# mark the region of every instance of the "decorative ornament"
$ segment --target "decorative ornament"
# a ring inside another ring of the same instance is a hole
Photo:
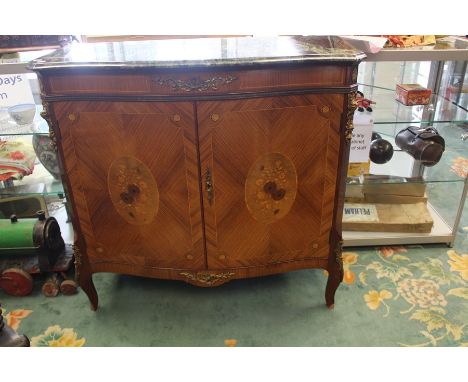
[[[391,160],[394,151],[392,146],[390,142],[384,139],[380,138],[372,141],[370,147],[370,152],[369,156],[371,161],[377,164],[382,164],[386,163]]]

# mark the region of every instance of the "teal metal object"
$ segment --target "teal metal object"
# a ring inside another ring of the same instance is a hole
[[[34,228],[38,221],[38,219],[30,218],[24,218],[16,221],[8,219],[0,219],[0,254],[6,250],[13,249],[31,249],[38,248],[38,246],[34,244],[33,236]]]
[[[63,249],[65,244],[61,235],[60,227],[56,219],[52,217],[46,217],[43,210],[37,212],[37,218],[22,218],[20,219],[13,215],[8,219],[0,219],[0,262],[9,257],[23,255],[34,255],[39,257],[39,261],[41,266],[41,270],[45,270],[55,263],[57,256]]]

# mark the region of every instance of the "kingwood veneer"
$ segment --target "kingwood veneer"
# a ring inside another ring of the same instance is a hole
[[[64,184],[72,206],[72,221],[76,233],[75,258],[79,282],[96,310],[98,301],[91,275],[97,272],[114,272],[184,281],[203,287],[216,286],[233,279],[259,276],[306,268],[323,268],[329,272],[325,298],[328,306],[333,307],[335,292],[343,276],[341,253],[341,225],[345,178],[348,160],[358,63],[364,56],[346,48],[339,39],[324,37],[295,38],[289,37],[261,38],[227,38],[88,44],[71,46],[32,62],[31,68],[39,74],[46,117],[61,160]]]

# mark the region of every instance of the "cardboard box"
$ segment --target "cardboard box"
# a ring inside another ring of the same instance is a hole
[[[348,168],[347,176],[350,177],[356,177],[364,174],[368,174],[370,170],[370,161],[366,162],[358,163],[349,163]]]
[[[395,204],[408,204],[423,203],[427,203],[427,195],[421,196],[400,195],[386,194],[377,193],[375,194],[366,194],[362,193],[362,195],[351,195],[355,193],[354,191],[350,196],[345,196],[345,203],[372,203]],[[347,188],[353,188],[351,186]]]
[[[381,175],[363,175],[354,177],[348,177],[345,192],[345,203],[372,203],[395,204],[404,204],[427,203],[426,184],[422,182],[422,178],[418,177],[410,178]]]
[[[429,212],[425,203],[405,204],[398,204],[362,203],[358,204],[354,203],[344,203],[342,228],[346,231],[377,232],[393,232],[416,233],[430,233],[433,226],[433,220]]]
[[[399,195],[422,197],[424,197],[426,192],[426,185],[421,177],[414,177],[410,178],[404,177],[381,175],[364,175],[362,178],[362,191],[365,195],[372,194]]]
[[[430,98],[432,93],[431,89],[425,88],[418,84],[396,84],[396,99],[405,105],[411,106],[416,105],[425,105],[430,103]]]

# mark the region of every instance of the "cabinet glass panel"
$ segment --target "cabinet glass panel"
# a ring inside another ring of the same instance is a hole
[[[30,135],[21,136],[2,136],[0,142],[0,198],[15,195],[35,194],[54,195],[60,195],[64,194],[64,190],[60,178],[56,153],[49,146],[49,140],[47,135]]]
[[[359,88],[365,97],[375,102],[372,106],[373,132],[377,133],[393,146],[393,155],[386,163],[378,164],[371,162],[365,175],[347,178],[346,204],[361,203],[364,207],[377,205],[378,225],[360,230],[347,227],[344,221],[344,233],[345,245],[380,245],[434,243],[453,243],[459,218],[463,211],[463,203],[466,195],[468,162],[467,135],[468,112],[464,94],[466,71],[466,61],[444,62],[439,68],[439,79],[435,79],[437,70],[435,62],[405,62],[364,62],[360,67],[358,80]],[[440,161],[432,166],[426,166],[396,145],[395,140],[396,134],[410,126],[425,128],[430,126],[435,128],[446,144]],[[431,88],[438,81],[438,91],[433,93],[428,105],[406,106],[395,99],[396,84],[412,83]],[[407,221],[398,228],[384,228],[379,224],[396,223],[403,214],[409,215]],[[424,214],[428,217],[424,222],[416,219]]]
[[[47,123],[40,115],[43,109],[42,105],[36,103],[36,111],[34,119],[31,123],[25,124],[17,124],[8,111],[7,107],[0,108],[0,139],[11,138],[14,136],[21,136],[37,134],[48,135],[49,131],[49,127]]]
[[[429,124],[433,123],[454,122],[463,122],[468,120],[468,114],[466,110],[444,97],[434,94],[431,96],[429,105],[424,105],[406,106],[395,99],[395,88],[392,89],[365,85],[360,85],[359,90],[363,93],[365,97],[370,99],[376,104],[372,106],[374,111],[373,115],[375,124],[405,124],[419,122]]]
[[[0,198],[3,203],[12,198],[31,195],[48,197],[64,199],[64,191],[60,178],[56,151],[52,149],[48,136],[49,128],[47,123],[41,116],[42,106],[39,93],[40,93],[36,74],[28,72],[26,66],[30,60],[50,52],[42,50],[42,51],[11,53],[4,53],[0,55],[0,73],[3,79],[9,79],[20,74],[29,81],[32,97],[26,97],[24,103],[34,102],[36,106],[33,120],[28,123],[21,123],[11,110],[11,104],[4,98],[9,95],[2,94],[2,99],[0,105]],[[15,105],[23,102],[16,100]]]

